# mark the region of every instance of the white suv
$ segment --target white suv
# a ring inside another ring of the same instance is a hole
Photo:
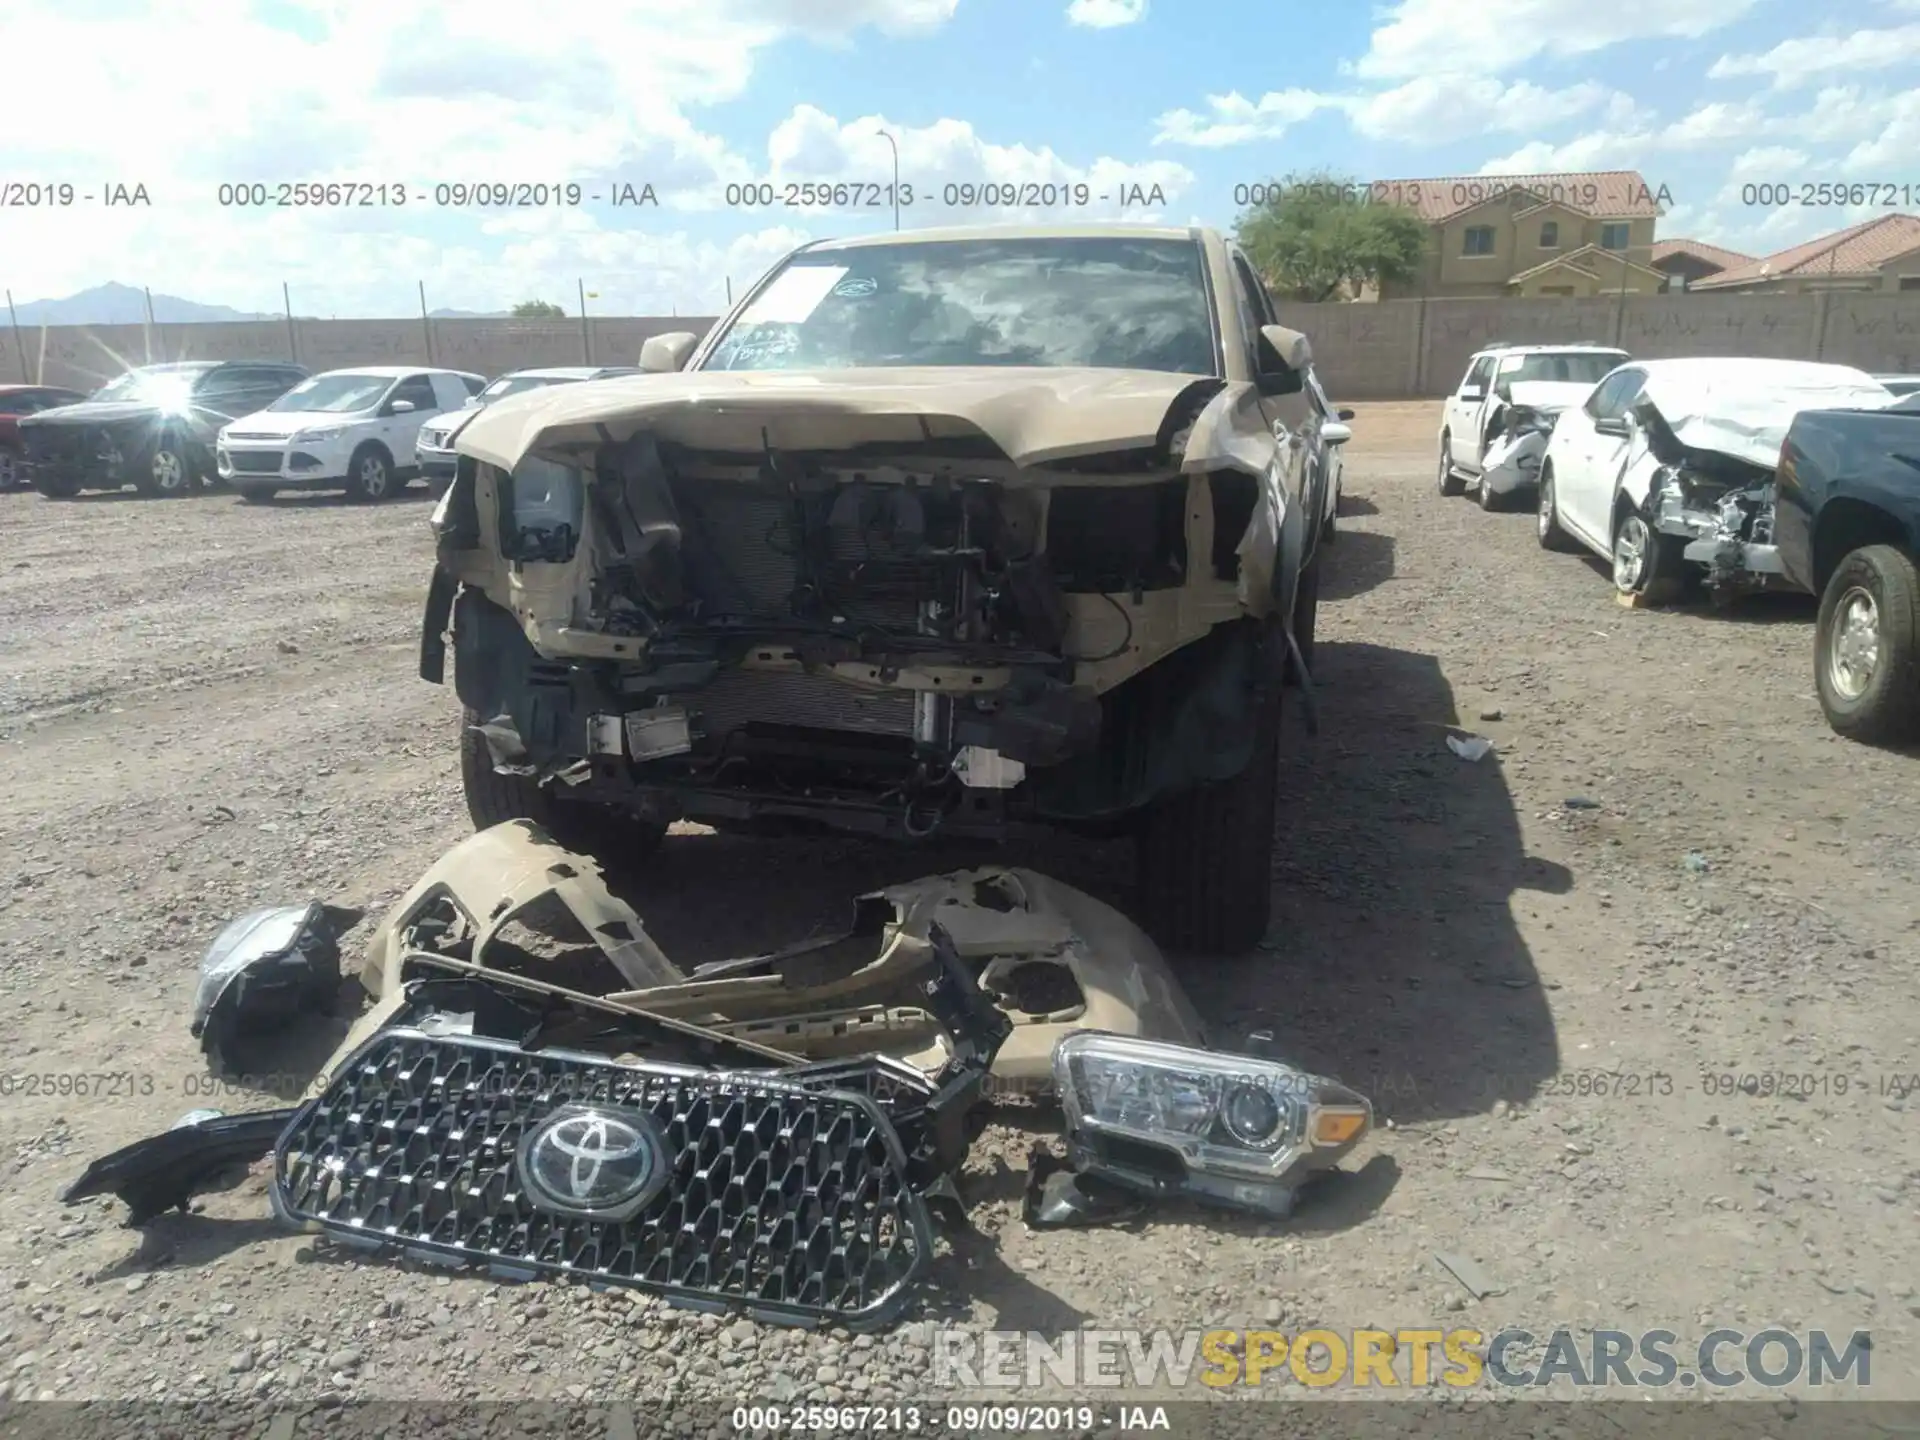
[[[398,492],[417,471],[416,440],[422,425],[435,415],[459,409],[485,385],[484,377],[463,372],[407,366],[371,366],[329,371],[310,378],[261,411],[237,419],[220,430],[215,450],[218,475],[250,502],[268,501],[281,490],[343,490],[353,499],[373,503]]]
[[[1460,496],[1471,478],[1479,504],[1490,511],[1505,508],[1509,497],[1537,480],[1538,454],[1525,455],[1533,464],[1500,464],[1490,454],[1500,439],[1526,425],[1542,424],[1548,429],[1557,413],[1582,401],[1606,374],[1632,358],[1622,349],[1588,344],[1534,345],[1495,344],[1475,352],[1459,385],[1445,402],[1438,444],[1438,487],[1442,496]],[[1544,449],[1544,439],[1529,450]]]

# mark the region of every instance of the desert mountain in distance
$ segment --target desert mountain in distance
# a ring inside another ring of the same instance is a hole
[[[16,302],[15,309],[21,327],[141,325],[148,319],[146,297],[140,288],[109,281],[63,298]],[[164,324],[275,320],[284,319],[280,311],[250,312],[223,305],[207,304],[157,292],[152,295],[153,321]],[[509,318],[509,310],[485,312],[445,308],[430,311],[433,319],[486,318]],[[296,314],[297,319],[318,318],[307,314]]]

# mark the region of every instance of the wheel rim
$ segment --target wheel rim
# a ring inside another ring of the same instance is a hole
[[[377,498],[384,495],[387,486],[386,469],[377,457],[369,456],[362,460],[360,471],[360,481],[362,489],[367,495]]]
[[[1615,540],[1613,562],[1615,584],[1620,591],[1629,592],[1639,589],[1643,583],[1650,545],[1650,534],[1644,520],[1637,515],[1630,515],[1622,522]]]
[[[1877,603],[1870,592],[1857,585],[1845,592],[1836,606],[1826,668],[1830,686],[1846,700],[1857,700],[1867,691],[1878,668],[1880,656],[1879,616]]]
[[[151,463],[151,475],[156,488],[164,493],[179,489],[184,479],[184,466],[179,456],[171,450],[161,449],[154,453]]]
[[[1554,521],[1554,502],[1553,483],[1550,476],[1542,476],[1540,483],[1537,511],[1537,527],[1539,535],[1544,538],[1550,535]]]

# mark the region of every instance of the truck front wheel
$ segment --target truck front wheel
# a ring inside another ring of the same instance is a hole
[[[654,850],[665,836],[665,827],[596,804],[556,797],[550,787],[540,785],[533,777],[502,774],[496,771],[484,737],[477,730],[484,718],[471,708],[463,708],[459,751],[464,795],[476,831],[513,819],[532,820],[561,844],[607,862],[638,858]]]
[[[1153,803],[1140,816],[1135,842],[1141,917],[1145,929],[1170,950],[1228,956],[1251,950],[1265,935],[1271,916],[1272,867],[1277,798],[1280,703],[1277,692],[1262,705],[1252,757],[1240,775],[1198,786]]]
[[[1837,566],[1822,595],[1816,632],[1816,684],[1822,708],[1830,727],[1843,737],[1871,744],[1898,745],[1920,740],[1920,572],[1911,556],[1891,545],[1872,545],[1850,552]]]

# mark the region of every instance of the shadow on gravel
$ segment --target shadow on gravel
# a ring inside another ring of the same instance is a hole
[[[286,1239],[289,1230],[270,1218],[218,1218],[176,1211],[155,1218],[137,1231],[139,1242],[136,1250],[94,1275],[95,1282],[123,1279],[161,1267],[203,1267],[235,1251],[269,1240]]]
[[[1486,1111],[1497,1099],[1524,1100],[1558,1068],[1558,1050],[1548,1000],[1512,912],[1519,891],[1566,892],[1572,880],[1564,868],[1526,855],[1515,806],[1496,755],[1475,764],[1448,751],[1444,737],[1459,722],[1450,688],[1434,657],[1382,646],[1321,640],[1317,667],[1327,677],[1322,735],[1287,747],[1281,770],[1282,835],[1276,860],[1275,933],[1265,954],[1188,968],[1183,978],[1202,1012],[1242,1029],[1270,1027],[1279,1053],[1311,1069],[1339,1077],[1370,1094],[1380,1115],[1401,1121],[1455,1117]]]
[[[1336,541],[1326,552],[1328,569],[1321,579],[1320,598],[1323,602],[1354,598],[1392,580],[1395,572],[1395,542],[1392,536],[1368,531],[1341,530]]]
[[[354,500],[339,492],[285,492],[275,495],[270,501],[253,503],[248,508],[264,510],[305,510],[345,508],[349,507],[373,509],[383,506],[431,501],[438,497],[430,488],[416,483],[394,493],[384,500],[372,503]],[[237,504],[248,505],[237,495],[232,497]]]
[[[1337,515],[1342,518],[1372,516],[1380,513],[1378,506],[1365,496],[1353,494],[1346,490],[1343,484],[1336,508]]]

